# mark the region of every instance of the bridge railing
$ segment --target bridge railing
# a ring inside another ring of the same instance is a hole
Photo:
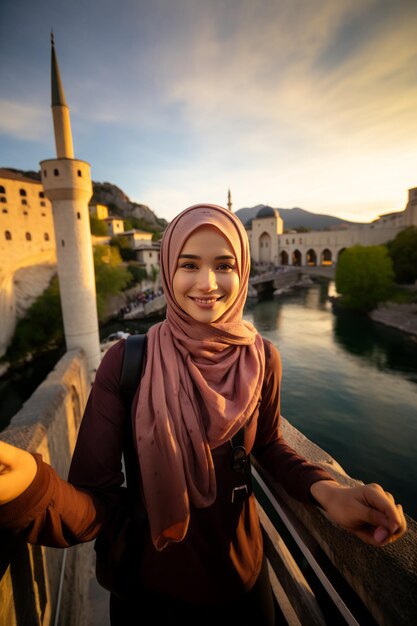
[[[272,584],[278,602],[288,624],[295,625],[353,625],[410,626],[417,623],[417,523],[407,515],[408,529],[406,535],[393,544],[381,548],[369,546],[351,534],[332,523],[318,507],[302,504],[287,495],[282,486],[271,478],[254,460],[254,482],[264,539],[265,550],[269,563]],[[332,458],[284,420],[285,439],[301,454],[326,468],[341,483],[355,485],[359,482],[350,478]]]

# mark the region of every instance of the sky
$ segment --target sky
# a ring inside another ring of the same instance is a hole
[[[50,32],[53,27],[60,70],[71,118],[75,157],[90,162],[94,182],[108,181],[120,187],[132,201],[148,205],[158,216],[170,220],[185,207],[202,202],[226,205],[230,188],[234,210],[266,203],[277,208],[297,207],[358,222],[369,222],[382,213],[404,210],[409,189],[417,185],[417,0],[30,0],[0,0],[0,167],[39,170],[39,161],[55,157],[50,104]]]

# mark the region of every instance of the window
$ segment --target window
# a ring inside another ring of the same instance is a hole
[[[54,169],[54,176],[59,176],[59,171],[58,169]]]
[[[6,192],[5,187],[1,185],[0,186],[0,193],[1,193],[5,194]]]
[[[42,211],[41,216],[45,217],[47,215],[43,212]]]
[[[21,203],[23,205],[27,205],[27,200],[22,198]]]
[[[0,197],[0,202],[5,203],[7,202],[7,200],[5,196],[1,196],[3,197]]]
[[[63,240],[61,240],[61,246],[64,247],[65,247],[65,241]]]
[[[25,196],[23,197],[27,196],[27,193],[25,189],[22,188],[19,190],[20,196]]]
[[[81,215],[80,212],[77,212],[77,219],[81,219]]]
[[[45,179],[47,176],[47,170],[44,170],[43,172],[44,174]]]
[[[39,197],[41,198],[45,198],[45,196],[44,192],[40,191],[42,192],[39,192]]]
[[[152,252],[149,252],[149,257],[152,258]]]
[[[78,177],[82,177],[82,173],[81,170],[77,170],[77,173]]]
[[[48,233],[44,233],[44,239],[45,241],[49,241],[50,239],[49,235]]]
[[[27,216],[28,215],[28,211],[24,210],[23,212],[24,213],[22,214]]]
[[[31,233],[27,232],[26,231],[25,236],[27,241],[31,241],[32,240]]]
[[[11,240],[12,238],[11,232],[7,230],[5,232],[5,239],[7,240]]]
[[[41,201],[40,203],[40,207],[41,206],[45,207],[46,205],[47,204],[43,201]]]
[[[8,213],[8,209],[7,208],[3,208],[2,211],[2,213]]]

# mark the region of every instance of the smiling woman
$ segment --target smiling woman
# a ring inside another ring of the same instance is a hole
[[[178,260],[177,268],[173,281],[173,290],[175,299],[178,305],[193,318],[204,323],[210,323],[218,320],[234,301],[239,289],[239,280],[238,267],[235,253],[227,239],[215,228],[209,226],[203,227],[192,233],[185,243]]]

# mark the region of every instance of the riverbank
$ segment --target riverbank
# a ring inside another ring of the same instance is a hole
[[[369,317],[374,321],[399,330],[417,337],[417,304],[399,304],[392,302],[382,304],[376,309],[369,313]]]
[[[413,336],[417,338],[417,303],[405,303],[385,302],[367,314],[369,318],[373,321],[395,329]],[[341,296],[330,296],[328,299],[336,309],[347,310],[341,303]]]

